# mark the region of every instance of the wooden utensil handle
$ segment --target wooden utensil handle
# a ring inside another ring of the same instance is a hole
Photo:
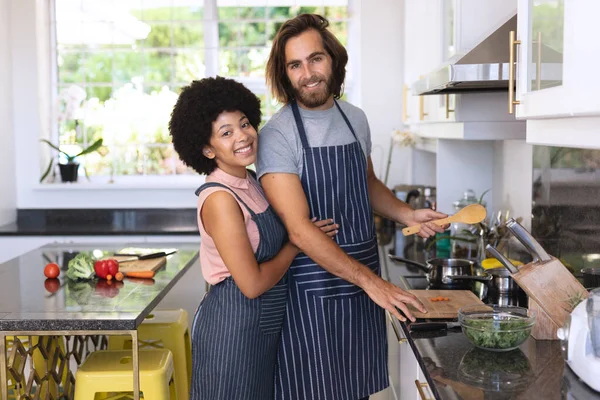
[[[421,224],[420,224],[412,226],[401,229],[404,236],[408,236],[414,234],[419,233],[421,229]],[[435,224],[439,226],[442,226],[452,222],[452,218],[450,217],[446,217],[448,218],[444,218],[436,220],[430,221],[430,222]]]

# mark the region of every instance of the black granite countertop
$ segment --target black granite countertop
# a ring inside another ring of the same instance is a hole
[[[45,236],[70,235],[199,235],[196,217],[196,209],[18,209],[17,214],[17,221],[0,227],[0,236]]]
[[[124,244],[78,245],[50,245],[34,250],[0,265],[0,331],[42,331],[57,330],[66,331],[89,330],[134,330],[141,322],[191,266],[198,257],[197,245],[168,245],[179,249],[177,253],[168,256],[166,265],[159,269],[153,279],[126,279],[121,282],[108,282],[104,280],[72,281],[66,278],[67,262],[79,252],[92,252],[94,256],[99,257],[112,254],[124,247]],[[58,279],[46,279],[43,273],[44,266],[50,262],[55,262],[61,266],[61,273]],[[147,243],[137,247],[148,247]]]
[[[477,349],[466,337],[459,328],[446,331],[411,332],[408,325],[396,320],[404,332],[422,370],[432,392],[436,399],[542,399],[546,400],[563,399],[600,400],[600,393],[595,392],[575,376],[569,368],[565,366],[559,341],[538,341],[530,337],[519,348],[509,352],[493,352]],[[420,282],[417,278],[420,273],[381,257],[391,282],[405,289],[412,289],[411,282]],[[413,278],[406,279],[407,275]]]

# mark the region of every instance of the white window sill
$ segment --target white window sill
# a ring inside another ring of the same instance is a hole
[[[33,186],[33,190],[48,191],[67,191],[90,190],[129,190],[133,189],[154,190],[175,190],[179,189],[194,190],[205,182],[205,176],[195,175],[171,175],[167,176],[123,176],[115,177],[112,183],[109,177],[92,177],[89,182],[85,177],[79,177],[77,182],[68,182],[64,183],[59,181],[54,183],[39,183]]]

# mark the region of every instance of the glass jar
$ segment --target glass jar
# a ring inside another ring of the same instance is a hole
[[[455,222],[451,224],[450,231],[452,239],[451,252],[452,258],[458,258],[478,260],[480,247],[480,233],[477,224],[473,225]],[[462,198],[454,202],[453,203],[454,212],[457,212],[466,206],[473,204],[478,204],[479,200],[473,190],[469,189],[464,192],[464,193]],[[485,207],[485,202],[480,203]]]

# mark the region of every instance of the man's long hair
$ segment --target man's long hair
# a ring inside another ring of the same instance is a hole
[[[287,75],[286,70],[285,47],[289,39],[295,37],[308,30],[312,29],[318,32],[322,39],[324,47],[332,59],[332,84],[330,89],[337,100],[343,93],[343,88],[346,72],[346,67],[348,60],[348,55],[346,50],[336,37],[328,30],[329,22],[326,18],[316,14],[302,14],[285,22],[280,28],[274,40],[266,68],[266,78],[267,84],[274,98],[285,105],[295,98],[293,87]]]

